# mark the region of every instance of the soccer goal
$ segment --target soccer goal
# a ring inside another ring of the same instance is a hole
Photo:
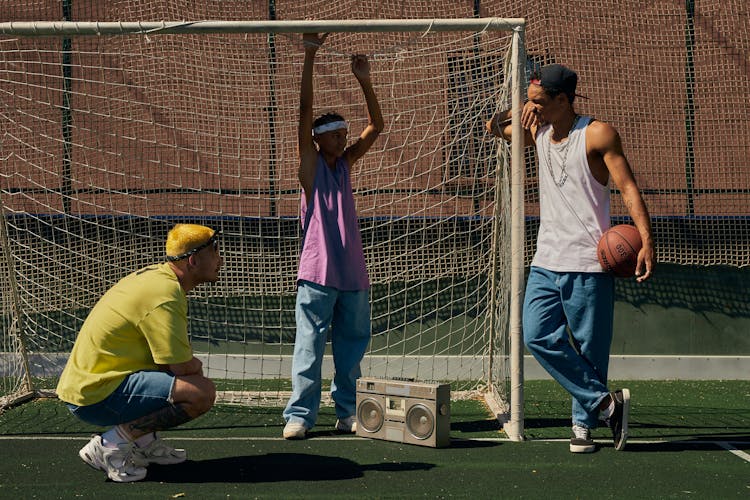
[[[478,18],[413,20],[129,22],[0,22],[0,111],[3,167],[0,176],[2,268],[1,398],[4,406],[54,386],[84,318],[103,292],[126,274],[164,258],[163,240],[173,222],[198,222],[221,230],[224,265],[220,282],[190,293],[190,338],[210,377],[223,380],[223,401],[250,404],[282,401],[289,382],[294,334],[295,279],[301,237],[296,143],[303,32],[332,32],[316,57],[315,114],[335,110],[348,119],[352,136],[366,126],[366,108],[349,63],[352,53],[368,54],[386,128],[372,149],[353,169],[352,178],[372,287],[372,343],[361,367],[365,376],[450,382],[455,395],[485,396],[514,439],[523,434],[520,314],[523,256],[522,146],[516,141],[512,149],[485,133],[484,122],[499,109],[514,105],[514,132],[520,134],[521,93],[525,80],[523,19]],[[333,365],[326,360],[324,377],[330,378]]]

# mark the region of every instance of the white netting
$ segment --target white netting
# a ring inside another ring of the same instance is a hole
[[[14,328],[8,282],[17,283],[24,328],[43,345],[31,347],[36,352],[67,350],[85,311],[104,289],[128,271],[159,256],[162,235],[176,214],[220,223],[229,234],[225,282],[194,299],[192,325],[197,345],[212,353],[237,338],[239,372],[255,373],[256,366],[282,374],[293,329],[291,284],[298,246],[297,201],[295,128],[300,50],[293,35],[273,35],[256,44],[250,35],[214,35],[185,38],[153,35],[147,38],[74,38],[69,66],[63,39],[0,37],[0,122],[2,199],[14,280],[0,272],[3,289],[3,351],[10,351],[8,332]],[[746,0],[654,2],[627,0],[536,2],[525,0],[426,1],[330,0],[249,2],[0,0],[0,21],[51,20],[110,21],[201,19],[247,20],[514,17],[526,18],[527,66],[558,61],[578,71],[580,92],[591,99],[576,101],[577,109],[616,126],[653,218],[659,261],[680,264],[750,266],[750,174],[749,93],[750,14]],[[462,332],[463,324],[445,338],[419,316],[432,314],[436,322],[461,299],[449,299],[453,287],[473,289],[481,303],[487,290],[452,273],[459,267],[482,273],[476,253],[485,252],[494,185],[479,165],[498,146],[469,131],[507,101],[505,95],[489,96],[490,106],[474,99],[475,92],[451,91],[451,78],[430,72],[441,50],[445,67],[469,65],[467,89],[481,80],[472,65],[497,73],[507,40],[488,48],[480,36],[485,61],[473,60],[473,37],[444,48],[442,33],[428,50],[412,43],[413,35],[332,35],[316,67],[317,107],[335,107],[360,126],[364,119],[361,97],[343,56],[355,50],[373,55],[378,94],[387,107],[389,128],[356,172],[357,197],[374,281],[374,326],[388,332],[415,330],[425,335],[413,345],[391,333],[377,336],[373,342],[412,360],[411,350],[443,352],[443,340],[473,350],[478,337]],[[535,159],[531,150],[526,157],[526,258],[533,256],[538,212]],[[627,218],[616,192],[613,198],[614,223]],[[66,81],[74,82],[70,113],[63,112]],[[427,274],[445,295],[436,297],[421,280]],[[467,331],[482,331],[482,321],[466,317]],[[425,57],[399,59],[402,46]],[[421,248],[418,259],[409,262],[405,248]],[[458,241],[448,234],[473,234]],[[453,112],[452,123],[437,125]],[[64,212],[87,215],[62,218]],[[414,303],[430,304],[422,312]]]
[[[622,135],[623,145],[653,219],[658,261],[686,265],[725,265],[742,267],[750,265],[750,135],[744,132],[750,122],[750,91],[748,87],[750,40],[750,4],[743,0],[702,0],[682,2],[649,2],[611,0],[596,2],[555,2],[528,11],[526,1],[481,2],[489,8],[483,14],[523,15],[527,18],[526,43],[528,64],[563,63],[579,72],[579,92],[590,99],[576,99],[576,110],[613,124]],[[529,151],[526,188],[527,238],[527,259],[533,255],[538,218],[538,194],[533,151]],[[620,196],[612,194],[613,223],[630,221]]]
[[[20,321],[35,375],[55,377],[91,305],[116,281],[141,266],[163,259],[163,237],[173,222],[189,220],[221,229],[224,266],[220,283],[195,290],[190,299],[190,337],[210,377],[235,380],[227,387],[244,390],[246,401],[269,402],[268,391],[283,391],[290,374],[294,326],[295,281],[300,241],[296,138],[302,59],[301,34],[224,33],[212,34],[43,37],[0,37],[0,85],[4,165],[0,180],[9,264],[23,306]],[[387,125],[373,148],[351,172],[371,282],[373,338],[362,368],[364,375],[454,381],[454,389],[474,389],[489,382],[504,397],[506,390],[508,228],[507,161],[499,164],[499,143],[484,133],[485,118],[509,101],[504,71],[512,34],[498,31],[333,33],[319,52],[315,69],[315,111],[335,110],[347,118],[354,134],[366,126],[366,110],[360,88],[350,69],[349,55],[362,52],[371,58],[374,85]]]

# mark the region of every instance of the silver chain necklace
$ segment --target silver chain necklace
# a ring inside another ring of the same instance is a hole
[[[546,161],[548,170],[553,181],[558,187],[562,187],[567,180],[568,176],[566,169],[566,164],[569,150],[569,146],[571,139],[571,134],[575,128],[579,118],[579,115],[575,115],[573,123],[568,134],[568,138],[563,148],[563,157],[561,165],[561,171],[559,179],[556,180],[553,170],[551,161],[552,139],[552,131],[550,131],[549,142]]]

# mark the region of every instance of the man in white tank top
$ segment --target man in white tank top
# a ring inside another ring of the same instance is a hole
[[[615,182],[644,243],[637,260],[636,279],[640,283],[651,277],[655,264],[650,217],[623,150],[619,134],[611,125],[576,113],[573,106],[576,95],[577,77],[575,72],[559,64],[544,66],[531,80],[521,117],[526,145],[535,144],[537,149],[540,204],[540,224],[536,253],[532,261],[527,283],[523,312],[524,343],[536,359],[572,396],[572,437],[569,451],[576,453],[592,452],[597,449],[590,432],[602,417],[612,429],[615,449],[622,450],[627,440],[630,394],[628,389],[610,391],[607,387],[607,375],[612,334],[614,303],[614,279],[599,266],[596,252],[597,242],[610,225],[610,178]],[[507,140],[511,139],[510,110],[496,114],[487,124],[488,131]]]

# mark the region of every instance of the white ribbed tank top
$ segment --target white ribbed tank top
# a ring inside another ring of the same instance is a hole
[[[540,202],[540,227],[537,239],[537,250],[531,265],[559,272],[603,272],[597,258],[596,248],[601,235],[610,227],[610,191],[608,186],[603,186],[593,177],[587,160],[585,132],[592,118],[587,116],[579,116],[566,141],[558,144],[551,143],[552,125],[547,125],[538,129],[536,137]]]

